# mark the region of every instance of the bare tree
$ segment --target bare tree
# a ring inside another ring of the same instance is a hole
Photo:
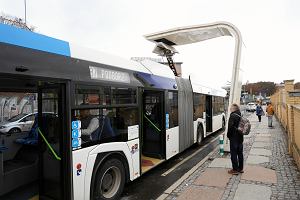
[[[25,23],[24,19],[16,17],[11,16],[3,13],[1,13],[0,16],[0,23],[1,23],[14,26],[19,28],[31,31],[35,31],[35,27],[33,26],[29,26]]]
[[[260,81],[262,82],[253,83],[249,83],[245,85],[243,85],[243,88],[245,88],[245,90],[251,94],[259,95],[260,93],[263,94],[267,94],[265,95],[269,96],[275,93],[276,89],[276,84],[273,82],[266,82]]]

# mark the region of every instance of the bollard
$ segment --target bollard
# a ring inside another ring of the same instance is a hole
[[[219,137],[220,151],[220,155],[223,156],[224,154],[224,137],[222,133]]]

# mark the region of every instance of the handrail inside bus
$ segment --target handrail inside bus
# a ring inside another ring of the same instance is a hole
[[[146,118],[148,122],[159,132],[161,132],[161,128],[160,130],[148,117],[144,114],[145,120]]]
[[[37,128],[39,133],[42,137],[44,141],[47,145],[50,150],[54,156],[56,160],[61,160],[61,159],[57,154],[50,144],[47,140],[46,138],[41,131],[39,127]]]

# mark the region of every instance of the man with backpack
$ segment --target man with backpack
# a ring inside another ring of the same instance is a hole
[[[228,129],[227,136],[230,141],[230,150],[232,166],[232,169],[228,171],[228,173],[233,175],[237,175],[244,172],[243,169],[244,164],[243,151],[243,141],[244,139],[243,134],[240,133],[238,127],[239,129],[241,118],[242,118],[239,106],[236,104],[232,104],[230,108],[231,113],[230,116],[228,124]]]

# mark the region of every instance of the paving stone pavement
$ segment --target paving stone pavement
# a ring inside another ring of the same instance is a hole
[[[245,173],[242,174],[241,178],[242,180],[246,180],[258,182],[271,183],[277,184],[277,178],[275,170],[269,169],[262,166],[256,165],[246,165],[244,169]]]
[[[271,146],[269,142],[254,142],[252,146],[252,147],[257,148],[267,148]]]
[[[252,129],[250,134],[245,138],[244,143],[245,173],[233,176],[226,173],[228,167],[231,167],[229,153],[221,157],[217,150],[212,154],[210,159],[205,162],[192,174],[185,180],[164,199],[168,200],[196,199],[235,200],[282,200],[286,199],[293,200],[300,200],[300,173],[292,157],[287,152],[287,135],[275,118],[273,123],[274,128],[267,128],[267,118],[263,116],[261,124],[258,122],[255,114],[251,114],[248,118],[252,124]]]
[[[270,161],[269,157],[265,156],[261,156],[249,155],[247,159],[246,164],[261,164],[270,162]]]
[[[250,155],[255,155],[266,156],[270,156],[272,155],[271,151],[266,149],[260,148],[256,148],[252,147],[250,151]]]
[[[253,184],[239,184],[237,190],[235,194],[234,200],[265,200],[270,199],[271,195],[272,192],[270,187],[266,186],[257,185]]]
[[[208,167],[213,168],[225,168],[230,169],[231,167],[231,160],[228,158],[215,158],[210,164]]]

